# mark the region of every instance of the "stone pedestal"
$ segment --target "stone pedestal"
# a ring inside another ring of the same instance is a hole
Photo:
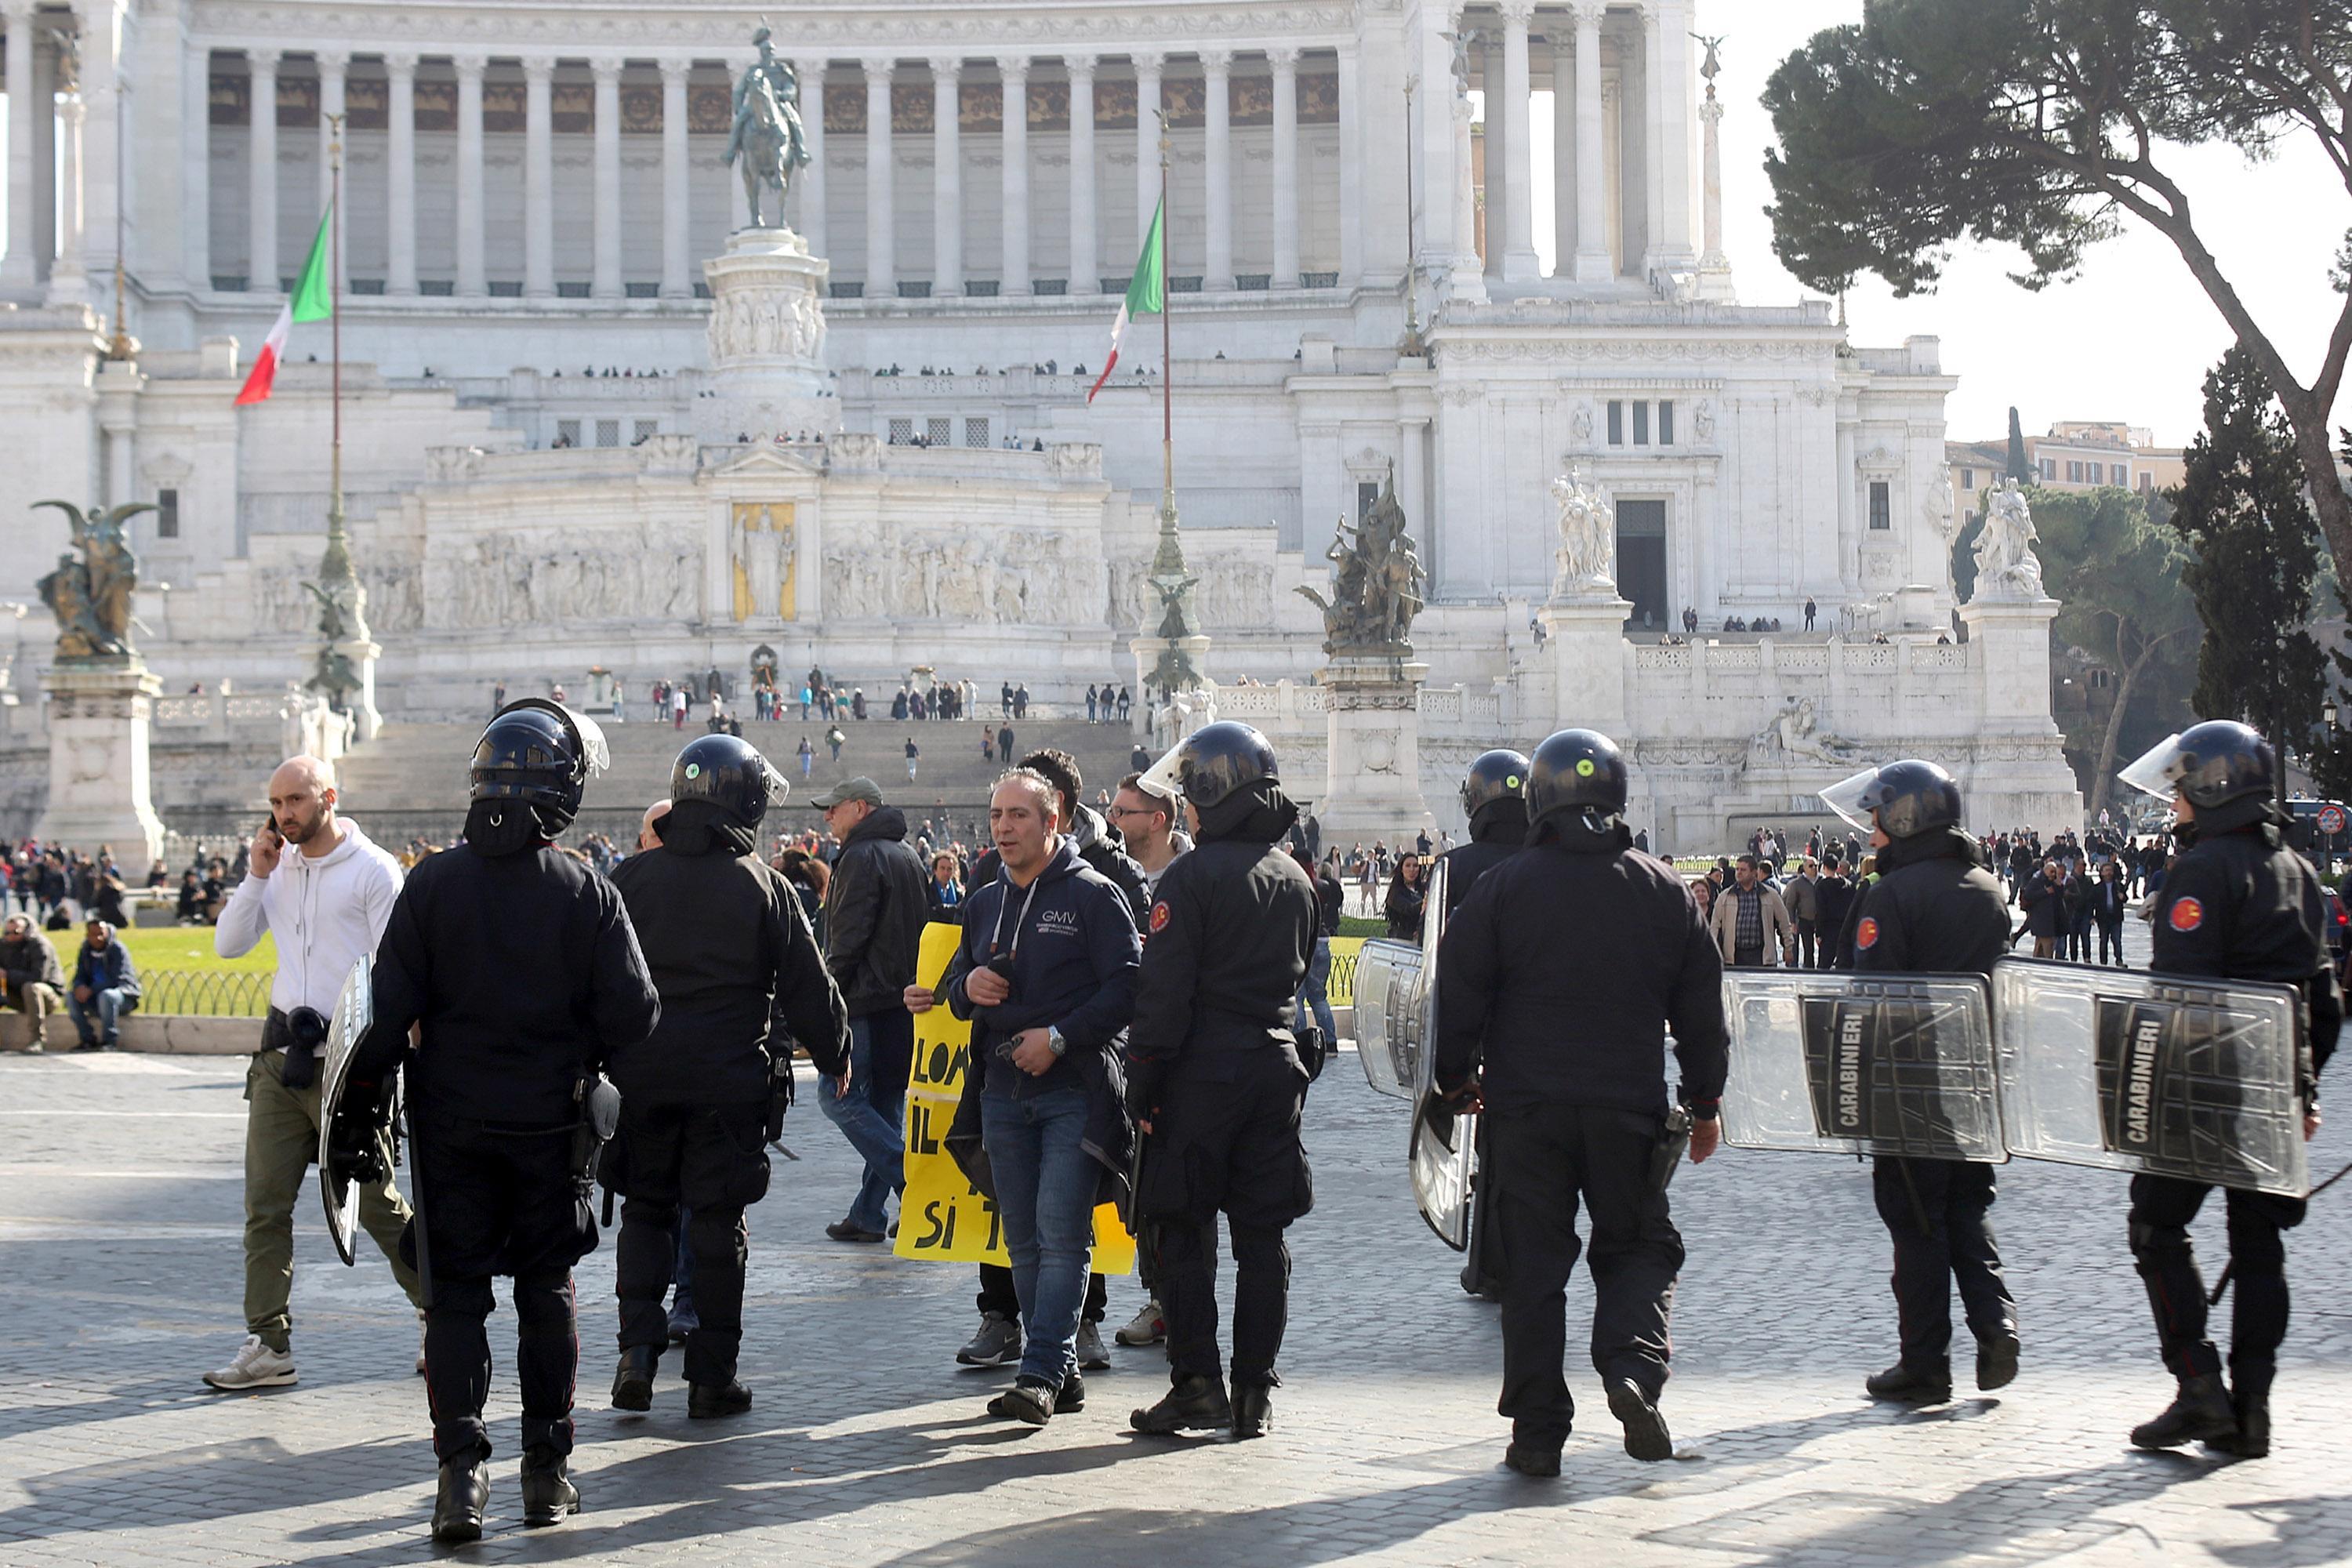
[[[1421,792],[1417,693],[1427,674],[1428,665],[1405,659],[1336,657],[1319,676],[1327,708],[1328,768],[1324,796],[1314,805],[1325,842],[1383,841],[1395,845],[1421,831],[1435,832],[1434,820]]]
[[[1553,680],[1554,708],[1549,729],[1580,728],[1595,730],[1622,742],[1628,740],[1623,623],[1633,606],[1615,596],[1613,589],[1602,595],[1553,598],[1537,615],[1545,630]]]
[[[744,228],[730,236],[724,253],[702,264],[713,300],[707,332],[714,396],[694,400],[696,432],[709,445],[732,444],[740,435],[762,443],[777,437],[829,437],[840,428],[839,405],[828,384],[824,357],[825,321],[824,308],[830,262],[811,255],[803,237],[787,228]]]
[[[2060,607],[2053,599],[1980,596],[1958,611],[1968,629],[1969,658],[1978,674],[1981,711],[1974,731],[1983,744],[1962,784],[1969,830],[1979,833],[2019,824],[2074,827],[2083,821],[2084,803],[2076,778],[2063,759],[2062,739],[2050,712],[2049,628]]]
[[[148,864],[163,854],[165,832],[151,801],[150,727],[161,680],[135,660],[125,663],[58,665],[45,675],[44,689],[49,696],[49,790],[47,806],[34,831],[37,837],[94,853],[100,845],[110,846],[120,865]]]
[[[383,650],[379,642],[363,638],[335,644],[336,651],[344,656],[360,677],[360,687],[348,695],[349,710],[353,721],[353,741],[360,743],[374,740],[383,722],[375,700],[375,667]]]

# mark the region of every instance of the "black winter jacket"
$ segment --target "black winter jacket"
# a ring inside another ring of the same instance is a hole
[[[826,898],[826,961],[851,1018],[903,1006],[903,991],[914,980],[921,930],[929,916],[928,874],[915,850],[905,842],[908,826],[900,808],[887,805],[876,808],[850,832],[833,868]]]

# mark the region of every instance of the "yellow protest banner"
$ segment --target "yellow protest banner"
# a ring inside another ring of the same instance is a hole
[[[901,1258],[948,1262],[1010,1264],[994,1204],[972,1186],[944,1145],[961,1094],[969,1062],[971,1026],[955,1018],[942,1001],[915,1018],[915,1046],[906,1101],[904,1130],[904,1186],[895,1252]],[[1120,1223],[1114,1205],[1103,1204],[1096,1209],[1093,1268],[1108,1275],[1124,1275],[1133,1268],[1136,1246]],[[961,936],[955,924],[931,923],[924,928],[919,951],[918,984],[937,990]]]

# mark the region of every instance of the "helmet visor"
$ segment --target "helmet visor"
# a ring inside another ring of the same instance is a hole
[[[783,805],[788,800],[790,789],[789,783],[784,774],[762,755],[761,761],[765,771],[767,788],[767,805],[772,807]]]
[[[1181,761],[1187,748],[1187,741],[1181,740],[1139,776],[1139,784],[1144,791],[1172,802],[1181,799]]]
[[[2174,798],[2183,769],[2182,735],[2174,732],[2119,772],[2118,781],[2136,790],[2167,803]]]
[[[1872,811],[1863,804],[1866,794],[1877,781],[1879,770],[1874,767],[1864,770],[1822,790],[1820,797],[1826,805],[1840,817],[1861,831],[1867,833],[1875,827]]]
[[[563,710],[578,735],[588,776],[593,777],[600,774],[608,769],[611,762],[609,745],[600,727],[587,715],[566,707]]]

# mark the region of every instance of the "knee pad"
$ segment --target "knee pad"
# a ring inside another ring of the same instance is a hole
[[[2283,1277],[2284,1255],[2283,1240],[2277,1226],[2256,1215],[2242,1215],[2234,1205],[2228,1219],[2227,1231],[2233,1268],[2240,1279]]]
[[[2158,1225],[2134,1218],[2128,1226],[2129,1246],[2137,1266],[2142,1273],[2191,1258],[2193,1255],[2187,1229],[2181,1226]]]
[[[568,1329],[577,1320],[572,1279],[568,1271],[559,1274],[534,1274],[516,1278],[513,1288],[513,1298],[519,1322],[526,1328],[560,1327]]]
[[[486,1320],[495,1306],[491,1280],[487,1278],[467,1278],[456,1279],[436,1278],[431,1306],[427,1310],[428,1317],[441,1316]]]

